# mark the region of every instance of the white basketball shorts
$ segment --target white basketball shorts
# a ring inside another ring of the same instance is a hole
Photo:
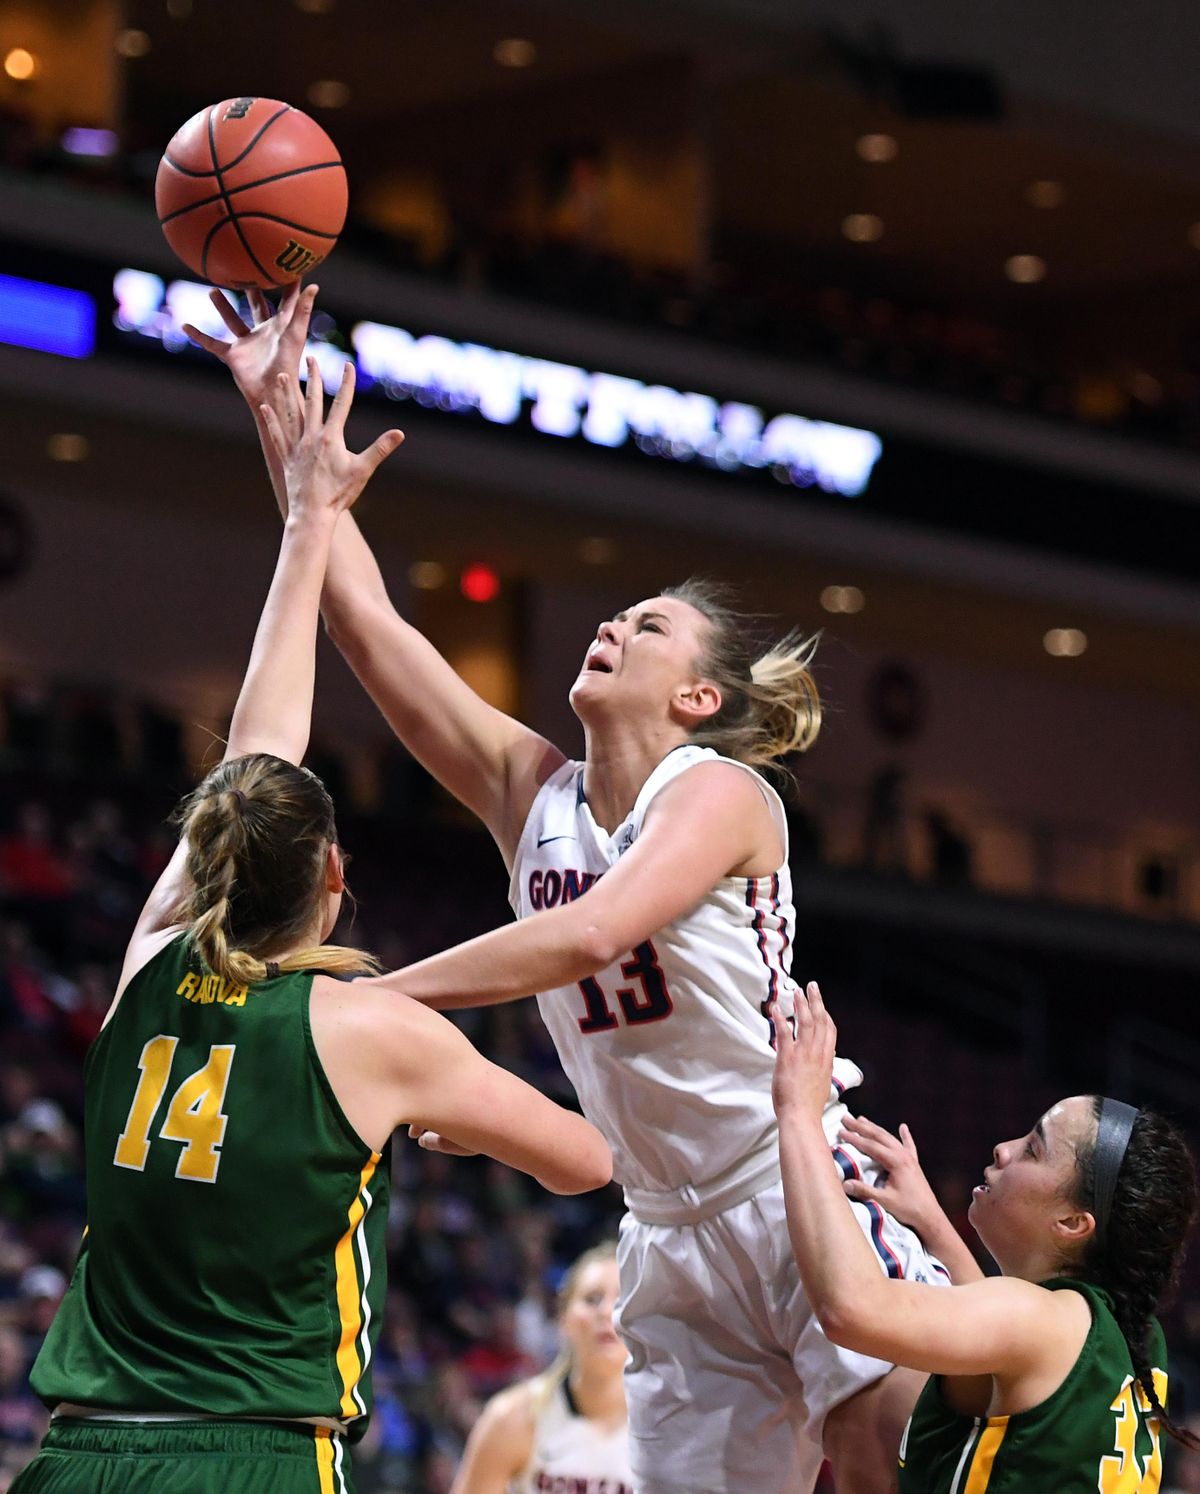
[[[809,1306],[790,1245],[781,1183],[777,1179],[749,1200],[692,1224],[650,1224],[626,1214],[621,1226],[618,1253],[621,1288],[617,1322],[630,1353],[626,1374],[633,1473],[640,1494],[809,1494],[822,1463],[821,1436],[826,1413],[891,1370],[892,1364],[832,1345]],[[877,1206],[855,1202],[852,1206],[886,1273],[912,1280],[948,1283],[946,1269],[926,1252],[916,1235]],[[851,1147],[838,1147],[833,1154],[846,1177],[857,1167],[871,1177],[875,1167]]]

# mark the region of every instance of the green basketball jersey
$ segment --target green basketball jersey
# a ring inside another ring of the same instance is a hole
[[[1076,1363],[1061,1386],[1041,1404],[1011,1416],[973,1417],[957,1414],[944,1400],[939,1377],[931,1377],[919,1399],[901,1444],[899,1494],[1101,1494],[1157,1494],[1163,1474],[1159,1425],[1135,1379],[1128,1347],[1111,1310],[1110,1296],[1089,1284],[1062,1278],[1043,1283],[1049,1290],[1072,1289],[1087,1297],[1093,1322]],[[1155,1389],[1164,1409],[1167,1402],[1166,1352],[1161,1330],[1154,1323],[1149,1344]]]
[[[34,1366],[30,1382],[48,1405],[67,1402],[132,1412],[199,1412],[228,1417],[333,1417],[361,1435],[371,1405],[369,1369],[385,1296],[390,1143],[381,1155],[368,1149],[345,1119],[316,1055],[308,1015],[313,973],[287,974],[247,988],[228,985],[203,969],[182,935],[151,960],[128,984],[115,1014],[89,1051],[85,1069],[88,1223],[72,1282]]]

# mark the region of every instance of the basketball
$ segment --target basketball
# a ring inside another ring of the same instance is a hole
[[[278,100],[239,96],[195,113],[172,137],[159,165],[155,189],[157,214],[169,245],[190,270],[215,285],[231,288],[282,288],[317,267],[333,248],[346,218],[348,196],[345,169],[330,136],[309,116]]]

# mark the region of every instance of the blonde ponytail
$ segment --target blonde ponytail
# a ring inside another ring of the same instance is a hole
[[[197,954],[212,973],[233,985],[248,986],[288,971],[320,970],[335,974],[372,974],[381,967],[367,952],[338,945],[320,945],[292,951],[274,963],[265,957],[273,950],[284,949],[309,929],[320,910],[324,892],[325,859],[336,836],[332,801],[315,774],[267,754],[253,754],[221,764],[184,800],[176,814],[188,846],[187,865],[192,887],[180,911]]]
[[[806,751],[818,737],[822,715],[818,688],[810,667],[820,638],[792,631],[755,659],[749,644],[752,619],[734,609],[729,589],[709,581],[693,578],[660,594],[688,603],[703,615],[709,626],[698,670],[720,688],[722,707],[691,735],[693,741],[754,767],[768,765],[792,753]]]

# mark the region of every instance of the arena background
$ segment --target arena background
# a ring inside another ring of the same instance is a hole
[[[580,743],[565,693],[599,618],[691,572],[728,577],[757,612],[823,632],[818,673],[829,716],[789,798],[799,921],[795,973],[822,979],[875,1120],[911,1123],[946,1206],[960,1219],[993,1141],[1024,1129],[1047,1100],[1085,1087],[1164,1107],[1200,1135],[1194,1002],[1200,968],[1200,123],[1194,102],[1200,14],[1185,2],[886,6],[879,0],[461,1],[415,9],[380,0],[8,0],[0,24],[0,1487],[28,1459],[45,1423],[25,1376],[68,1273],[84,1216],[80,1163],[81,1059],[106,1007],[134,912],[171,845],[165,818],[226,724],[272,564],[277,523],[247,414],[223,373],[178,332],[205,304],[157,230],[151,188],[162,146],[189,113],[224,96],[271,95],[310,110],[339,142],[351,179],[351,221],[320,280],[322,367],[357,356],[360,436],[398,422],[409,439],[361,505],[394,598],[480,691],[571,749]],[[445,1491],[480,1400],[553,1352],[552,1294],[566,1260],[616,1227],[618,1192],[553,1200],[499,1166],[437,1158],[398,1143],[390,1301],[376,1376],[380,1412],[358,1461],[361,1491]],[[507,919],[503,870],[490,844],[400,751],[334,651],[323,643],[313,756],[340,804],[359,906],[353,937],[398,965]],[[463,1019],[485,1051],[561,1097],[571,1094],[530,1002]],[[1200,1263],[1194,1261],[1169,1321],[1173,1408],[1200,1426]],[[1167,1484],[1200,1489],[1200,1472],[1176,1466]]]

